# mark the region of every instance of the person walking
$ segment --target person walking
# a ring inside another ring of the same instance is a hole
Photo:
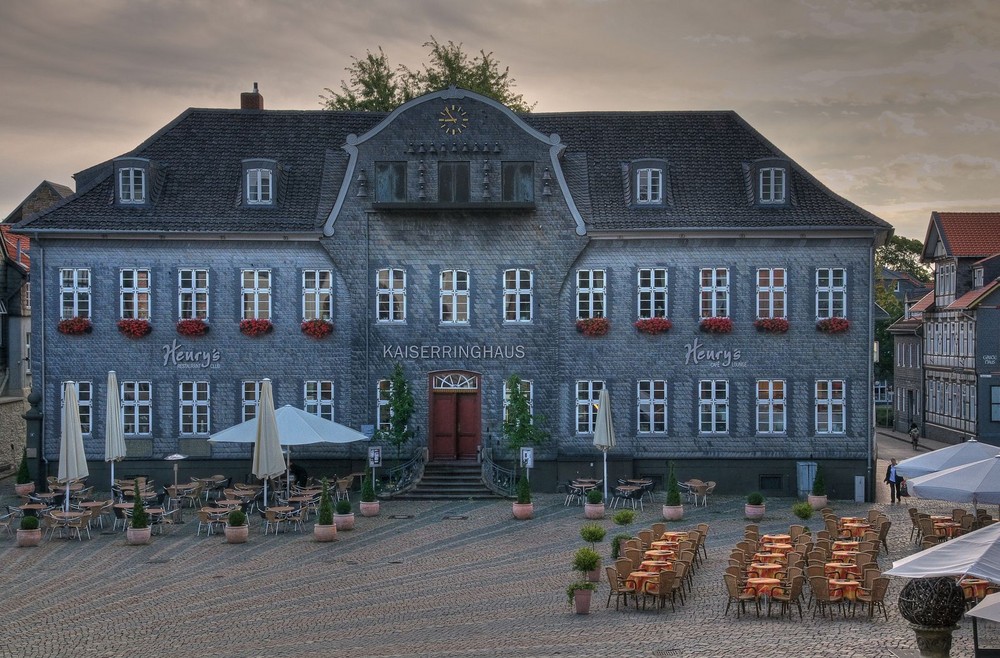
[[[919,431],[917,424],[913,422],[910,427],[908,433],[911,439],[912,448],[916,451],[918,447],[918,443]]]
[[[889,485],[891,499],[891,503],[901,502],[900,489],[900,485],[902,478],[899,474],[896,473],[896,459],[892,458],[886,472],[884,482]]]

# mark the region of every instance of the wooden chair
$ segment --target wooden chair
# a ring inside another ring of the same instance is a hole
[[[880,576],[874,579],[871,587],[860,587],[856,595],[857,604],[867,605],[869,620],[873,617],[875,608],[879,607],[882,611],[887,621],[888,619],[887,611],[884,602],[885,597],[889,584],[889,578],[885,576]],[[853,617],[856,610],[852,610]]]
[[[685,605],[684,585],[687,572],[687,564],[680,561],[674,561],[674,579],[672,584],[671,593],[672,604],[675,597],[679,594],[681,604]]]
[[[709,525],[706,523],[699,523],[696,527],[700,534],[699,541],[699,549],[701,552],[703,558],[707,559],[707,550],[705,544],[709,529]]]
[[[86,531],[89,539],[91,538],[90,529],[90,521],[91,513],[87,510],[78,518],[67,521],[65,525],[71,538],[75,535],[78,541],[82,540],[82,532]]]
[[[624,599],[625,607],[628,608],[628,596],[632,595],[638,605],[635,589],[624,582],[619,581],[618,573],[615,567],[609,566],[606,569],[606,573],[610,587],[606,608],[610,607],[610,601],[613,595],[616,601],[616,610],[619,610],[619,601]]]
[[[879,526],[878,539],[887,556],[889,552],[887,541],[888,533],[891,526],[891,521],[886,520]]]
[[[615,562],[614,566],[620,583],[625,583],[628,575],[632,570],[632,562],[630,559],[623,557],[619,557]]]
[[[349,493],[351,487],[353,483],[354,477],[353,474],[337,480],[336,500],[350,500]]]
[[[630,560],[632,564],[632,571],[639,570],[641,563],[644,559],[642,550],[638,549],[628,548],[625,552],[626,558]]]
[[[739,585],[735,576],[726,572],[723,576],[728,596],[726,608],[724,614],[727,615],[733,602],[737,604],[737,619],[742,613],[746,613],[746,603],[752,601],[759,615],[759,601],[755,592],[749,591]]]
[[[773,588],[769,597],[767,614],[770,618],[771,607],[774,602],[780,602],[779,615],[783,615],[787,611],[791,617],[791,605],[796,604],[800,615],[800,621],[803,617],[803,613],[801,605],[802,590],[804,585],[804,577],[800,575],[791,580],[790,585]]]
[[[640,541],[642,550],[650,550],[653,539],[654,533],[650,530],[640,530],[637,534]]]
[[[825,576],[810,578],[810,587],[816,606],[813,612],[814,618],[817,611],[823,616],[825,616],[827,608],[830,608],[831,620],[833,617],[833,607],[836,605],[840,610],[842,616],[846,616],[844,612],[844,601],[842,589],[831,589],[829,581]]]
[[[652,579],[645,581],[643,588],[643,608],[645,609],[646,598],[653,598],[657,611],[664,607],[668,596],[671,602],[672,610],[676,611],[672,595],[673,589],[673,584],[676,578],[675,572],[668,570],[661,570],[656,579]]]
[[[653,534],[654,539],[659,540],[663,533],[667,531],[667,523],[658,522],[651,525],[651,530]]]

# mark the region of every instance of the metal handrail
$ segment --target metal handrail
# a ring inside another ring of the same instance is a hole
[[[482,466],[481,470],[483,482],[487,488],[496,494],[507,497],[514,497],[516,488],[516,474],[514,470],[503,467],[493,461],[489,453],[484,451],[482,454]]]
[[[389,469],[389,483],[380,490],[379,495],[390,496],[406,492],[414,488],[422,477],[427,459],[427,451],[425,447],[417,450],[416,455],[409,461]]]

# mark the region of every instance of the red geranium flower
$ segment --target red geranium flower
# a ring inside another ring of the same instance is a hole
[[[334,327],[333,323],[325,320],[317,319],[311,319],[301,322],[301,331],[308,336],[318,339],[323,338],[333,332]]]
[[[270,333],[273,329],[273,325],[269,319],[245,319],[240,321],[240,330],[244,335],[256,337]]]
[[[755,321],[754,325],[758,331],[770,333],[784,333],[788,331],[790,326],[789,321],[785,318],[760,318]]]
[[[152,330],[150,322],[146,319],[120,319],[117,324],[118,330],[129,338],[140,338],[149,334]]]
[[[639,332],[654,335],[669,331],[672,327],[672,322],[668,319],[664,317],[654,317],[637,320],[634,325]]]
[[[74,317],[58,321],[57,328],[59,332],[68,335],[79,335],[92,332],[92,324],[89,318],[79,317]]]
[[[832,317],[819,320],[816,325],[817,330],[826,333],[842,333],[847,331],[850,327],[850,321],[845,318],[839,317]]]
[[[702,332],[711,333],[731,333],[733,330],[733,323],[731,318],[727,317],[709,317],[701,320],[699,327]]]
[[[587,336],[602,336],[607,334],[610,326],[609,319],[602,317],[592,318],[581,319],[576,321],[576,327],[577,331]]]
[[[209,324],[202,318],[192,318],[181,320],[177,322],[176,329],[177,333],[184,336],[199,336],[203,335],[209,331]]]

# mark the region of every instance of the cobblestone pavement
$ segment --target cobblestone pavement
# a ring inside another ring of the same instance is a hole
[[[574,577],[569,566],[573,552],[583,544],[578,529],[585,523],[581,507],[564,507],[562,495],[535,495],[536,518],[523,522],[513,521],[509,502],[384,502],[379,518],[357,518],[356,529],[327,544],[311,542],[311,531],[264,537],[255,525],[247,545],[227,545],[219,535],[195,537],[196,522],[188,521],[143,547],[126,546],[121,532],[97,531],[92,540],[49,539],[36,548],[16,548],[12,539],[0,536],[0,658],[167,656],[171,658],[381,656],[733,656],[737,655],[823,657],[888,655],[892,648],[915,648],[914,636],[894,604],[904,581],[894,578],[887,598],[890,618],[815,618],[806,610],[805,619],[724,615],[726,599],[721,575],[730,549],[743,534],[742,499],[713,496],[707,507],[686,507],[686,519],[670,526],[682,529],[708,522],[708,561],[695,573],[693,594],[674,612],[605,609],[608,585],[602,581],[589,616],[575,615],[567,605],[565,587]],[[891,560],[913,552],[906,507],[877,504],[893,521],[890,537]],[[794,522],[791,499],[769,499],[761,531],[779,531]],[[952,656],[973,656],[970,621],[956,633]],[[648,505],[629,529],[634,531],[660,520],[660,504]],[[864,513],[870,505],[833,501],[838,514]],[[605,518],[608,537],[598,548],[609,564],[610,538],[621,529]],[[951,504],[914,500],[922,511],[950,511]],[[9,483],[1,487],[3,502],[12,502]]]

